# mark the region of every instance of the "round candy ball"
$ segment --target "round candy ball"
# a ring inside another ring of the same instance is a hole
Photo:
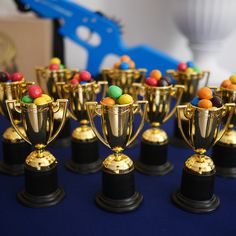
[[[90,81],[92,77],[90,73],[87,71],[81,71],[79,75],[80,75],[80,80],[83,81]]]
[[[59,70],[60,68],[60,64],[50,64],[49,67],[50,70]]]
[[[162,74],[160,70],[154,69],[156,70],[152,70],[150,74],[150,77],[157,79],[155,80],[160,80],[162,76]]]
[[[29,96],[35,99],[36,98],[41,97],[42,93],[42,90],[40,86],[36,85],[30,85],[28,88],[28,90]]]
[[[194,69],[194,71],[198,73],[199,71],[200,73],[200,68],[199,67],[195,65],[193,69]]]
[[[217,108],[222,106],[223,105],[222,100],[219,96],[213,96],[213,99],[212,97],[211,101],[214,107],[218,107]]]
[[[122,62],[121,61],[120,66],[119,68],[122,70],[126,70],[129,69],[129,63],[127,62]]]
[[[130,62],[131,60],[131,59],[128,55],[124,55],[120,57],[120,61],[123,62]]]
[[[224,80],[221,84],[221,87],[226,88],[227,88],[232,84],[231,80],[227,79],[228,80]]]
[[[134,61],[129,61],[129,67],[130,69],[134,69],[135,67],[136,66]]]
[[[44,97],[42,98],[46,99],[47,102],[49,102],[53,99],[48,95],[46,94],[42,94],[41,97]]]
[[[131,95],[127,94],[124,94],[120,96],[118,100],[118,102],[120,105],[129,104],[133,103],[133,99]]]
[[[201,99],[198,103],[198,107],[207,109],[212,108],[213,105],[211,101],[207,99]]]
[[[228,86],[227,89],[228,89],[236,91],[236,84],[232,84]]]
[[[57,57],[55,57],[50,60],[50,64],[56,64],[60,65],[61,64],[61,60]]]
[[[198,97],[201,99],[211,99],[213,94],[211,89],[207,87],[201,87],[203,88],[199,89],[198,93]]]
[[[193,68],[187,68],[185,71],[185,72],[190,74],[195,72]]]
[[[60,69],[64,69],[65,67],[65,65],[64,64],[60,64]]]
[[[80,83],[81,85],[86,84],[88,84],[88,82],[86,81],[81,81]]]
[[[106,97],[102,99],[100,103],[103,105],[115,105],[115,100],[113,98],[109,97]]]
[[[197,106],[198,106],[199,101],[200,101],[199,97],[194,97],[192,101],[191,102],[192,105]]]
[[[156,86],[161,87],[169,86],[169,83],[164,79],[160,79],[158,82],[158,85]]]
[[[70,79],[70,83],[73,85],[75,85],[79,83],[78,79],[74,78],[71,80]]]
[[[22,73],[20,72],[16,72],[12,74],[10,78],[10,80],[14,82],[21,81],[22,81],[24,77]]]
[[[157,86],[158,81],[154,78],[150,77],[148,79],[147,77],[145,81],[147,85],[152,86]]]
[[[114,99],[118,99],[122,94],[122,89],[120,87],[113,85],[109,87],[108,90],[108,96],[114,98]]]
[[[34,100],[34,104],[37,105],[43,105],[48,103],[47,99],[43,97],[39,97],[35,99]]]
[[[10,78],[9,74],[6,72],[0,72],[0,82],[7,82]]]
[[[231,75],[229,79],[231,82],[231,83],[236,84],[236,75]]]
[[[33,98],[28,95],[25,95],[24,97],[23,95],[22,102],[27,103],[33,103],[34,99],[33,101]]]
[[[195,65],[194,64],[192,61],[187,61],[187,63],[186,63],[188,67],[194,68]]]
[[[169,86],[172,82],[170,77],[161,77],[161,81],[162,80],[168,81],[167,82]]]
[[[114,63],[113,68],[115,69],[119,69],[120,65],[120,61],[118,61]]]
[[[180,62],[178,65],[178,71],[183,72],[187,69],[188,66],[187,65],[185,62]]]

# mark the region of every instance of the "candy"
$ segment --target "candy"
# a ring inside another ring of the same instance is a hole
[[[46,94],[42,94],[41,97],[45,98],[47,102],[49,102],[53,99],[48,95]]]
[[[228,86],[227,89],[228,89],[236,91],[236,84],[232,84]]]
[[[219,96],[213,96],[213,99],[212,97],[211,101],[214,107],[218,107],[217,108],[222,106],[223,105],[222,100]]]
[[[73,85],[75,85],[79,83],[79,80],[75,78],[74,77],[71,81],[70,79],[70,83]]]
[[[201,99],[198,103],[198,107],[207,109],[212,108],[212,102],[210,100],[206,99]]]
[[[50,60],[50,64],[56,64],[60,65],[61,64],[61,60],[57,57],[55,57]]]
[[[87,71],[81,71],[79,75],[80,75],[80,80],[85,81],[90,81],[92,77],[91,78],[91,74]]]
[[[110,97],[106,97],[102,99],[100,103],[104,105],[115,105],[115,100],[112,98]]]
[[[152,86],[157,86],[158,81],[154,78],[150,77],[145,80],[145,81],[147,85]]]
[[[161,77],[161,80],[163,80],[167,81],[168,85],[170,85],[172,81],[171,80],[169,77]]]
[[[193,68],[195,72],[200,72],[200,68],[199,67],[195,65]]]
[[[73,76],[73,79],[75,79],[79,81],[80,81],[80,77],[79,73],[75,73]]]
[[[10,77],[8,73],[6,72],[0,72],[0,82],[7,82],[8,81]]]
[[[60,65],[60,69],[64,69],[65,67],[65,65],[61,64]]]
[[[37,98],[41,96],[42,94],[42,90],[40,86],[36,85],[30,85],[28,88],[28,92],[30,97],[35,98]]]
[[[132,59],[128,56],[127,55],[123,55],[122,57],[121,55],[120,61],[123,62],[130,62],[131,60]]]
[[[133,103],[133,99],[132,96],[131,96],[128,94],[124,94],[120,96],[118,100],[118,103],[121,105]]]
[[[229,79],[233,84],[236,84],[236,75],[231,75]]]
[[[135,67],[135,62],[134,61],[130,61],[129,63],[129,67],[130,69],[134,69]]]
[[[81,81],[80,83],[81,85],[86,84],[88,84],[88,82],[86,81]]]
[[[29,95],[25,95],[24,97],[23,95],[22,102],[27,103],[32,103],[33,101],[33,97],[32,99]]]
[[[162,76],[161,71],[157,70],[152,70],[150,74],[150,77],[157,79],[155,80],[160,80],[160,79]]]
[[[178,65],[178,71],[180,71],[184,72],[187,68],[187,64],[184,62],[180,62]]]
[[[188,67],[193,68],[194,68],[195,65],[194,64],[192,61],[187,61],[187,63],[186,63]]]
[[[43,105],[48,103],[47,99],[46,99],[43,97],[39,97],[35,99],[34,100],[34,104],[37,105]]]
[[[60,64],[50,64],[49,67],[50,70],[59,70],[60,68]]]
[[[232,84],[231,80],[227,79],[228,80],[224,80],[221,84],[221,87],[226,88],[227,88]]]
[[[113,67],[115,68],[113,69],[119,69],[120,65],[120,61],[116,61],[118,62],[115,62]]]
[[[121,61],[120,66],[119,68],[122,70],[126,70],[129,69],[129,63],[127,62],[122,62]]]
[[[160,81],[159,79],[158,86],[159,87],[164,87],[169,85],[169,84],[166,80],[162,79]]]
[[[206,87],[201,87],[203,88],[199,89],[198,93],[198,97],[201,99],[211,99],[212,97],[212,90],[210,88]]]
[[[192,101],[191,102],[192,105],[197,106],[200,100],[199,97],[194,97]]]
[[[122,89],[120,87],[113,85],[109,87],[108,92],[108,96],[114,98],[114,99],[118,99],[122,94]]]
[[[15,72],[17,73],[13,73],[10,78],[10,80],[14,81],[12,82],[20,81],[24,78],[23,74],[20,72]]]
[[[192,68],[187,68],[185,71],[185,72],[190,74],[193,73],[194,73],[194,69]]]

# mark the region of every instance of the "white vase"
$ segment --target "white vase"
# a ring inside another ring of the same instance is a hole
[[[196,65],[203,69],[209,69],[211,73],[209,84],[218,86],[222,80],[226,79],[232,72],[228,71],[218,64],[217,59],[223,45],[224,41],[235,28],[236,10],[236,0],[175,0],[173,2],[173,13],[174,19],[179,29],[188,39],[190,48],[193,54],[193,59]]]

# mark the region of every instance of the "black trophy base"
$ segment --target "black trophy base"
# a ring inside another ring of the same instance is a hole
[[[33,208],[40,208],[49,207],[57,204],[65,197],[65,193],[62,187],[58,187],[54,192],[47,195],[37,196],[32,195],[26,192],[25,189],[21,190],[17,195],[17,200],[25,206]]]
[[[219,142],[213,147],[212,158],[213,159],[216,169],[216,175],[223,177],[230,178],[236,178],[236,145],[227,145]]]
[[[24,164],[20,164],[10,165],[7,164],[3,161],[1,161],[0,164],[0,173],[6,174],[7,175],[16,176],[23,175],[24,173]]]
[[[139,207],[143,200],[143,197],[141,193],[135,192],[136,193],[132,196],[131,197],[119,200],[115,200],[110,198],[108,198],[101,193],[97,193],[96,198],[96,202],[98,206],[107,211],[113,212],[116,213],[122,213],[132,211]]]
[[[190,199],[181,194],[180,190],[179,190],[172,194],[172,201],[179,207],[184,210],[188,212],[195,213],[208,213],[213,211],[217,209],[220,203],[220,201],[218,197],[214,195],[212,197],[210,200],[203,200],[199,201]]]

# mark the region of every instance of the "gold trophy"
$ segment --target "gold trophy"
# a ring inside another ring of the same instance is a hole
[[[56,83],[58,93],[61,98],[68,98],[69,102],[69,112],[71,117],[75,120],[79,121],[80,126],[73,130],[71,138],[71,157],[66,163],[66,167],[73,172],[85,174],[89,173],[93,173],[101,169],[102,165],[102,161],[99,156],[98,141],[94,133],[89,124],[85,103],[89,101],[96,101],[97,94],[103,90],[103,98],[107,91],[107,87],[108,83],[104,81],[93,81],[85,84],[77,84],[75,85],[70,83],[60,82]]]
[[[121,152],[134,141],[144,125],[144,121],[147,107],[147,101],[138,101],[134,103],[123,105],[103,105],[105,104],[98,105],[97,102],[87,102],[86,105],[91,126],[94,132],[100,141],[114,152],[114,153],[110,155],[103,161],[102,174],[102,191],[96,194],[96,203],[102,208],[108,211],[117,212],[122,212],[131,211],[137,208],[141,204],[143,197],[140,193],[135,190],[134,173],[134,166],[132,160],[126,155]],[[139,126],[136,132],[133,135],[133,124],[134,114],[141,109],[143,104],[143,115]],[[100,134],[95,126],[94,119],[96,115],[101,117],[101,121],[103,137]]]
[[[173,169],[173,165],[167,160],[168,150],[168,137],[165,131],[159,128],[161,124],[165,123],[174,113],[176,108],[176,107],[180,102],[184,89],[184,85],[178,85],[174,86],[172,85],[161,87],[153,87],[146,84],[142,85],[138,84],[133,84],[134,87],[139,87],[141,92],[139,93],[143,95],[143,99],[148,101],[147,116],[148,121],[152,127],[144,132],[142,136],[141,144],[140,155],[139,159],[135,162],[135,166],[137,170],[145,174],[150,175],[165,175]],[[175,96],[177,97],[175,106],[171,110],[171,98]]]
[[[30,144],[34,146],[36,150],[30,153],[26,158],[24,167],[25,175],[25,187],[17,195],[18,200],[24,205],[31,207],[46,207],[54,205],[61,201],[65,195],[63,188],[58,186],[57,175],[57,160],[49,151],[45,150],[46,146],[56,138],[63,126],[66,118],[67,104],[67,99],[59,99],[55,102],[52,100],[40,105],[32,103],[17,102],[16,100],[7,100],[6,103],[10,119],[13,126],[21,138]],[[55,120],[54,115],[60,108],[63,112],[63,113],[60,125],[54,134],[53,132],[54,124]],[[14,110],[20,114],[22,120],[24,132],[18,127],[13,115]]]
[[[179,207],[187,211],[195,213],[205,213],[213,211],[219,206],[220,200],[214,193],[214,187],[215,167],[211,158],[204,153],[219,140],[227,129],[234,110],[234,104],[226,104],[218,108],[205,109],[194,106],[191,104],[185,105],[177,106],[178,125],[185,142],[194,150],[195,154],[189,157],[185,163],[182,174],[181,188],[174,193],[173,192],[172,198],[173,202]],[[181,116],[184,115],[188,121],[188,135],[185,134],[183,130]],[[220,130],[222,119],[229,111],[228,118],[224,128]]]
[[[0,163],[0,172],[6,174],[15,176],[20,175],[24,173],[24,162],[27,155],[31,152],[31,148],[17,133],[13,127],[10,127],[3,133],[2,140],[3,159]],[[8,99],[14,99],[19,100],[24,94],[27,90],[27,85],[32,84],[32,83],[24,81],[24,80],[13,82],[0,82],[0,114],[4,116],[9,120],[8,114],[5,101]],[[21,123],[21,118],[17,113],[13,111],[12,115],[14,120],[17,125]],[[18,127],[22,132],[23,132],[22,128]],[[3,73],[5,72],[0,72]]]
[[[216,174],[220,176],[234,178],[236,178],[236,131],[234,128],[236,124],[236,107],[229,126],[227,130],[223,136],[216,144],[213,149],[212,156],[212,158],[215,164],[216,168]],[[224,103],[236,103],[236,90],[233,90],[221,87],[219,92],[222,99]]]

